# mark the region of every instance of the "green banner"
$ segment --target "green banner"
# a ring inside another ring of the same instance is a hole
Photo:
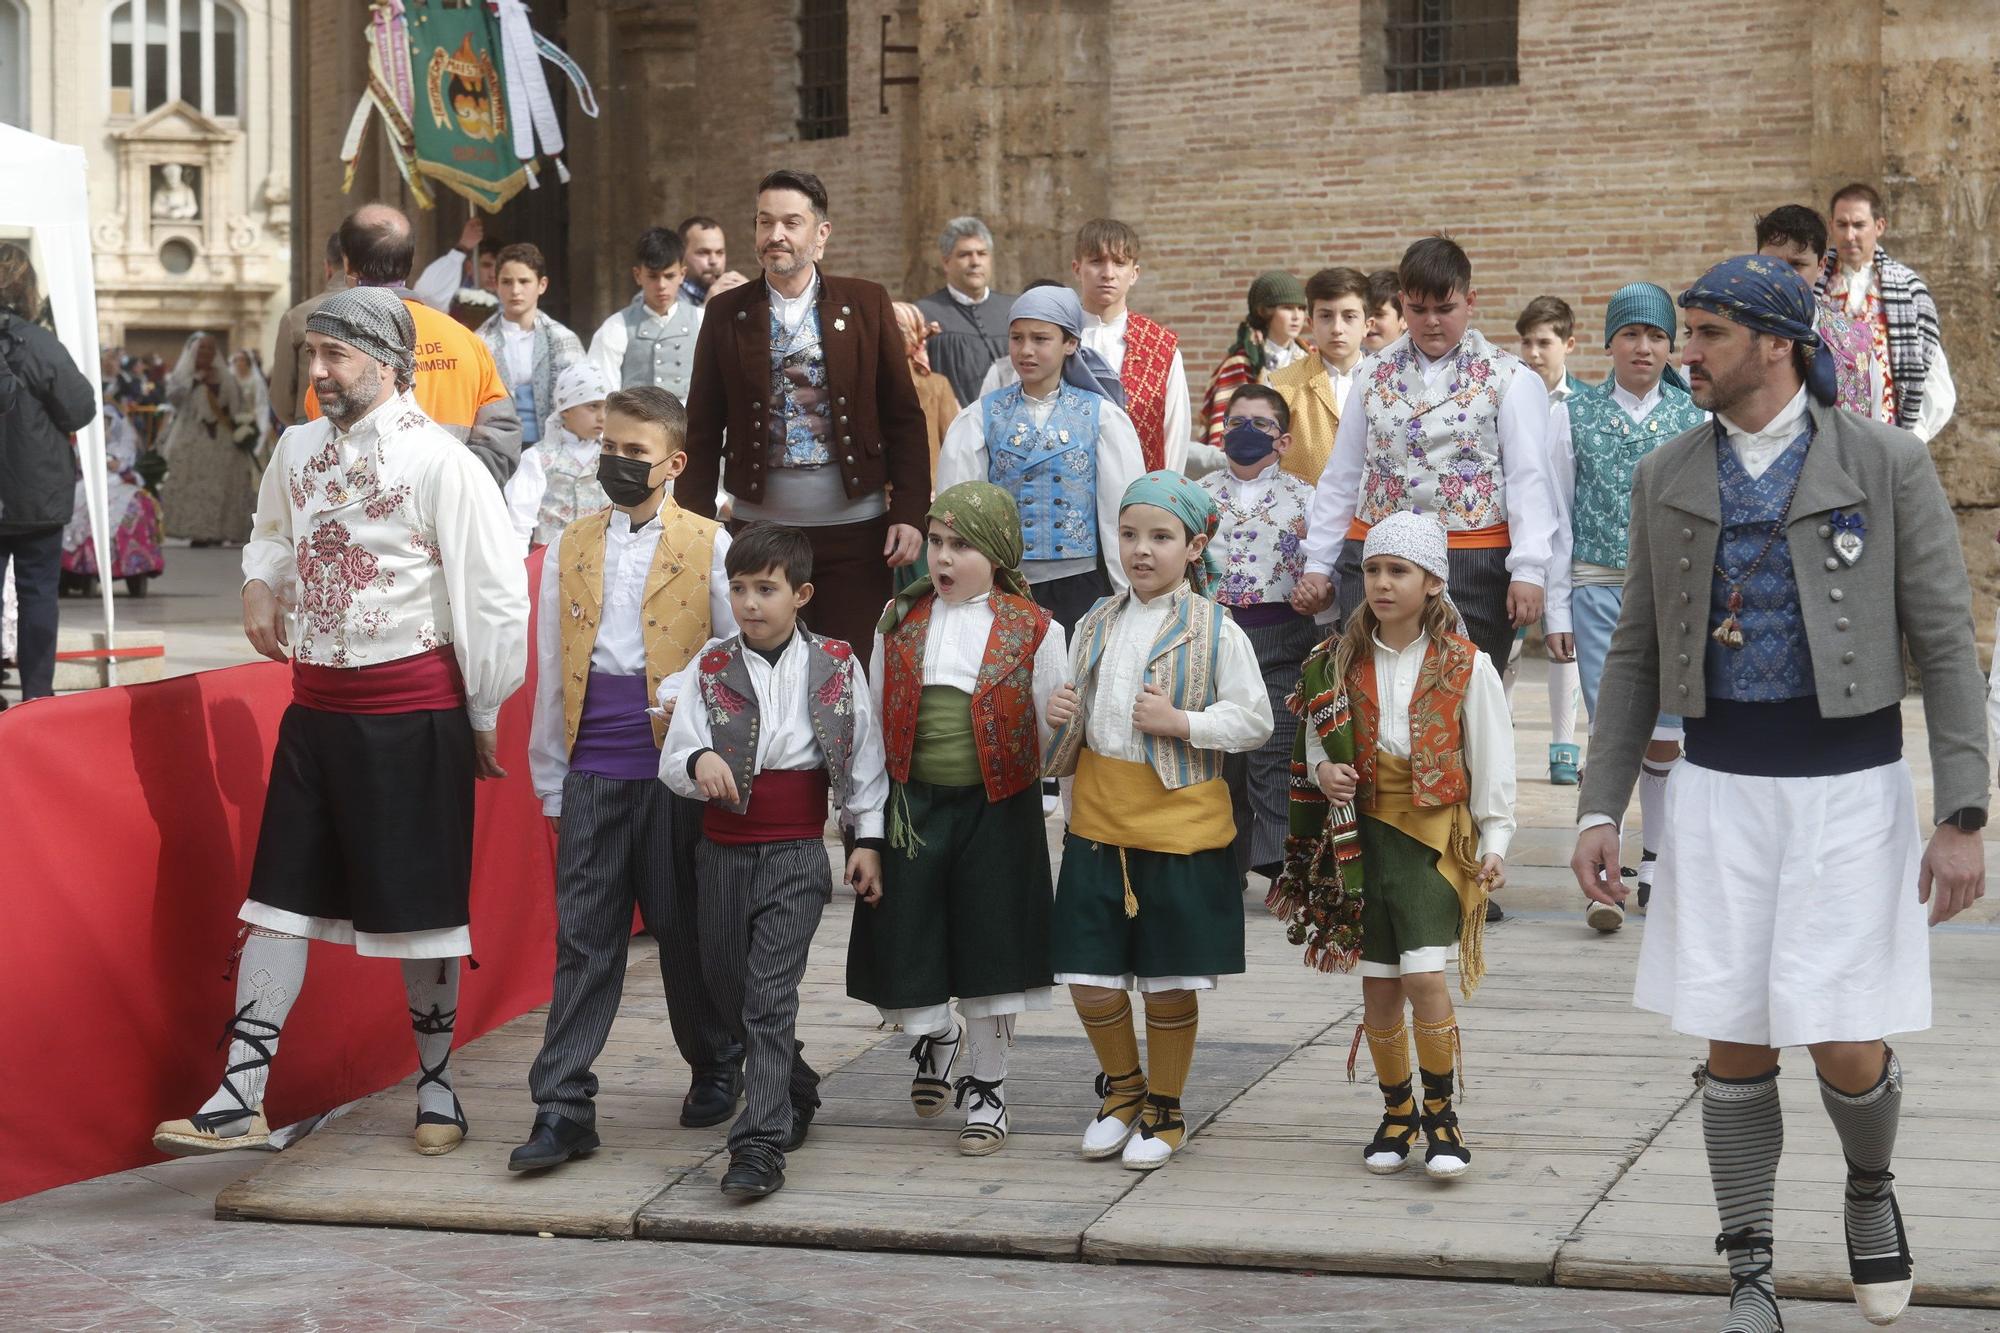
[[[493,211],[526,186],[529,173],[513,151],[500,57],[501,45],[497,22],[482,0],[405,0],[405,18],[411,73],[416,84],[410,117],[416,170]]]

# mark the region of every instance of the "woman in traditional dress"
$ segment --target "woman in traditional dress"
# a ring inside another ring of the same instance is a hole
[[[166,401],[173,410],[161,447],[169,466],[162,496],[170,535],[187,538],[197,547],[244,543],[249,537],[258,476],[251,452],[239,446],[235,436],[237,415],[244,409],[240,387],[221,361],[217,339],[203,331],[189,336],[178,362],[166,380]]]
[[[132,596],[145,596],[148,580],[164,572],[160,503],[145,489],[137,471],[138,435],[114,401],[103,404],[107,469],[106,512],[112,525],[112,578],[124,578]],[[72,517],[64,532],[62,564],[63,584],[85,584],[99,572],[84,483],[78,478]]]

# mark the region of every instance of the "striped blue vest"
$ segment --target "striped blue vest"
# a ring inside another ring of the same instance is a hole
[[[1066,384],[1060,385],[1047,425],[1038,429],[1030,417],[1021,386],[1015,383],[983,398],[990,481],[1012,493],[1020,512],[1025,560],[1040,561],[1096,558],[1099,553],[1096,495],[1098,413],[1101,397]]]

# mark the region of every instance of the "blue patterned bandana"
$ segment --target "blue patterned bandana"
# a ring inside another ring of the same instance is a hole
[[[1679,297],[1680,308],[1706,310],[1752,330],[1798,343],[1813,352],[1820,348],[1820,340],[1814,328],[1816,304],[1812,289],[1787,263],[1755,254],[1732,258],[1713,267]]]

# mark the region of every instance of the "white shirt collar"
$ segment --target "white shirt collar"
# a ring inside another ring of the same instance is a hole
[[[976,298],[967,295],[948,282],[945,289],[951,298],[962,305],[973,306],[982,304],[991,297],[992,291],[990,287],[980,296]]]
[[[625,511],[614,506],[609,521],[609,530],[615,535],[623,536],[635,532],[643,532],[649,528],[655,528],[659,526],[660,513],[665,507],[663,502],[660,510],[656,510],[655,514],[644,523],[634,529],[631,523],[630,515]]]
[[[1661,390],[1658,381],[1644,397],[1633,395],[1617,382],[1614,375],[1612,383],[1613,400],[1635,420],[1642,420],[1661,399]]]
[[[1149,600],[1141,598],[1134,590],[1131,600],[1134,605],[1149,610],[1164,607],[1169,604],[1177,593],[1189,586],[1185,578]]]
[[[773,307],[782,312],[781,317],[799,313],[816,299],[820,283],[820,276],[815,265],[809,283],[797,298],[786,298],[766,281],[768,297]]]
[[[1360,364],[1365,358],[1365,353],[1362,357],[1358,357],[1348,369],[1344,371],[1340,369],[1322,355],[1319,360],[1330,380],[1339,381],[1351,378],[1359,368]]]
[[[1085,310],[1083,317],[1083,327],[1086,331],[1101,328],[1118,337],[1123,337],[1130,313],[1128,308],[1113,320],[1108,322]]]
[[[1282,460],[1274,457],[1271,462],[1249,479],[1238,477],[1226,464],[1222,472],[1228,482],[1240,486],[1270,481],[1282,465]]]
[[[1716,414],[1732,446],[1740,451],[1764,449],[1773,446],[1787,446],[1800,434],[1807,411],[1806,389],[1802,386],[1792,399],[1761,431],[1751,432],[1738,425],[1725,415]]]
[[[350,428],[344,431],[329,420],[336,440],[358,446],[381,434],[385,423],[401,406],[416,407],[413,395],[410,391],[400,391],[372,409]]]
[[[1371,633],[1370,637],[1375,649],[1394,657],[1400,657],[1413,651],[1422,651],[1426,646],[1426,637],[1421,631],[1413,641],[1403,649],[1392,648],[1381,639],[1378,633]]]
[[[1411,338],[1409,344],[1421,371],[1427,372],[1440,364],[1454,360],[1459,354],[1463,346],[1463,339],[1438,358],[1430,358]]]

